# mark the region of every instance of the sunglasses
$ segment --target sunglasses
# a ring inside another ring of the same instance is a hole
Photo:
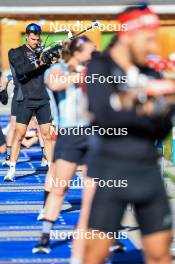
[[[36,31],[41,31],[41,27],[38,25],[31,25],[28,29],[29,32]]]
[[[84,36],[80,37],[79,38],[79,39],[76,45],[76,47],[78,47],[85,43],[86,42],[91,42],[91,41],[88,37]]]

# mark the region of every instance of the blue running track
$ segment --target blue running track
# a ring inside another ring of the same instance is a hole
[[[14,263],[18,264],[23,263],[27,264],[38,263],[51,264],[60,263],[68,264],[69,262],[72,243],[71,238],[62,240],[53,239],[51,243],[52,251],[49,255],[39,254],[41,255],[35,255],[31,253],[32,248],[38,240],[41,229],[41,222],[37,221],[38,210],[42,207],[44,179],[46,174],[46,168],[40,167],[41,154],[39,146],[35,145],[29,150],[22,148],[17,166],[17,172],[16,181],[13,183],[4,183],[3,178],[7,171],[7,168],[2,167],[1,163],[5,156],[3,155],[0,156],[0,264],[7,264]],[[81,201],[82,191],[75,187],[70,189],[65,198],[64,205],[71,205],[73,207],[63,210],[54,227],[54,230],[69,232],[74,230],[77,223]],[[143,263],[141,251],[137,250],[133,243],[128,239],[122,239],[122,243],[126,246],[127,250],[125,253],[116,252],[114,251],[110,259],[105,262],[109,264],[114,263],[135,263],[133,264]],[[0,123],[2,127],[6,126],[9,119],[9,116],[0,116]]]

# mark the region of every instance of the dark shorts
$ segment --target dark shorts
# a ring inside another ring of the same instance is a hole
[[[125,162],[123,163],[116,160],[111,160],[108,156],[95,156],[94,162],[91,162],[89,169],[88,175],[94,178],[99,178],[98,185],[91,210],[89,222],[89,227],[93,229],[105,232],[115,232],[119,229],[121,220],[128,203],[132,203],[135,208],[136,217],[142,233],[144,235],[150,234],[165,230],[171,230],[172,225],[172,221],[170,208],[160,173],[159,167],[155,164],[141,164]]]
[[[18,103],[16,100],[16,98],[14,95],[12,100],[11,107],[11,116],[16,116],[17,115]]]
[[[51,113],[50,104],[48,100],[23,100],[25,101],[18,102],[18,109],[16,118],[17,123],[28,125],[33,115],[35,115],[37,119],[39,125],[50,123],[51,123],[52,119]]]
[[[55,147],[54,156],[54,161],[60,159],[79,164],[85,164],[87,163],[88,151],[89,153],[88,136],[86,135],[62,135],[58,134],[56,143]]]
[[[4,145],[6,143],[4,135],[3,135],[1,127],[0,128],[0,146]]]

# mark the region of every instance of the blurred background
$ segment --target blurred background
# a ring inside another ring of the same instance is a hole
[[[32,22],[41,24],[44,33],[42,37],[43,41],[48,33],[50,33],[48,44],[53,43],[53,41],[65,38],[67,34],[59,32],[54,34],[54,29],[69,28],[71,29],[73,33],[77,33],[79,28],[85,27],[90,24],[90,20],[98,20],[103,26],[100,30],[90,31],[86,34],[92,39],[99,50],[102,50],[110,40],[112,36],[117,29],[116,22],[116,14],[120,12],[126,5],[133,4],[133,1],[95,0],[66,0],[62,1],[58,0],[12,0],[14,1],[6,0],[0,0],[0,39],[1,61],[1,65],[2,69],[8,69],[8,64],[7,53],[10,48],[15,48],[25,41],[25,36],[24,34],[26,25]],[[165,57],[175,51],[175,14],[173,6],[173,1],[165,1],[149,1],[150,4],[153,4],[153,9],[160,14],[161,22],[161,27],[159,40],[160,46],[160,54]],[[135,1],[136,5],[139,1]]]

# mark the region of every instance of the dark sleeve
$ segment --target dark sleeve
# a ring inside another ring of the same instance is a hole
[[[36,70],[35,65],[30,63],[25,63],[24,58],[21,53],[19,49],[10,49],[8,54],[9,60],[9,61],[12,65],[14,68],[17,75],[22,76]]]
[[[112,85],[106,82],[105,83],[101,83],[97,80],[93,81],[95,82],[87,83],[87,90],[89,102],[89,108],[92,113],[94,113],[96,121],[100,126],[107,127],[123,127],[136,125],[141,122],[143,121],[144,123],[144,118],[141,119],[141,118],[137,116],[135,110],[125,111],[123,110],[118,112],[114,110],[113,109],[110,104],[110,98],[111,94],[116,92],[117,90],[114,89]],[[92,60],[88,65],[87,76],[93,76],[93,74],[104,75],[108,75],[106,70],[109,66],[106,64],[100,59],[95,59],[97,60]]]

